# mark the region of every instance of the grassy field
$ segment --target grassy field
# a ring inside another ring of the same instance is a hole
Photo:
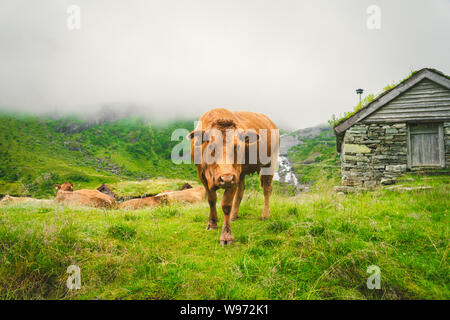
[[[231,224],[236,242],[231,246],[221,247],[219,243],[220,230],[205,231],[209,208],[206,202],[196,205],[173,205],[152,209],[130,211],[22,205],[0,207],[0,298],[5,299],[293,299],[450,299],[449,238],[450,185],[448,177],[411,177],[400,183],[407,185],[432,185],[434,189],[404,192],[382,189],[368,193],[342,195],[332,192],[332,182],[323,181],[314,185],[310,192],[291,197],[277,193],[272,198],[272,218],[267,221],[260,220],[263,200],[260,190],[248,190],[244,196],[239,219]],[[74,263],[81,268],[82,289],[69,291],[66,287],[66,268]],[[381,273],[381,290],[367,290],[367,267],[371,265],[379,266]],[[223,218],[219,214],[219,227]]]

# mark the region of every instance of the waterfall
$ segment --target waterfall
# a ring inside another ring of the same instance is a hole
[[[288,157],[288,150],[293,146],[300,144],[296,137],[287,135],[280,135],[280,149],[278,159],[278,170],[274,175],[273,179],[282,183],[286,183],[296,187],[297,188],[299,183],[292,166],[292,164]]]

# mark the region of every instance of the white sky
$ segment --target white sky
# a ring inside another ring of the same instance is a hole
[[[411,70],[432,67],[450,74],[450,0],[415,1],[345,0],[338,1],[262,0],[121,0],[42,0],[38,1],[0,0],[0,108],[36,112],[74,112],[85,115],[109,104],[125,107],[133,104],[163,118],[178,116],[198,116],[212,107],[224,107],[265,113],[283,128],[301,128],[326,122],[333,114],[351,110],[358,100],[355,89],[361,87],[368,93],[378,93],[384,86],[407,76]],[[81,7],[81,30],[71,30],[66,27],[67,9],[71,3]],[[376,3],[381,9],[381,30],[368,30],[366,7]]]

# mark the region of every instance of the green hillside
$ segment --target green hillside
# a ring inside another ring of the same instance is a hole
[[[301,183],[313,183],[324,178],[337,180],[339,178],[340,166],[340,161],[339,156],[336,151],[336,141],[331,127],[327,126],[328,127],[317,127],[317,132],[306,136],[302,135],[302,130],[300,130],[290,134],[296,136],[302,142],[289,150],[289,157],[293,164],[293,168]]]
[[[193,121],[179,121],[168,124],[154,125],[149,121],[136,118],[131,118],[108,122],[96,123],[72,117],[56,120],[45,117],[37,117],[29,115],[4,114],[0,115],[0,194],[28,195],[41,197],[53,194],[53,184],[71,180],[78,187],[95,187],[102,183],[111,183],[123,180],[137,180],[163,176],[169,178],[195,178],[195,167],[191,165],[173,165],[170,155],[173,146],[179,142],[170,140],[172,131],[177,128],[193,129]]]

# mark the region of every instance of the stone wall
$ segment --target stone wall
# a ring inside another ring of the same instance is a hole
[[[345,134],[341,154],[341,162],[342,186],[371,188],[381,184],[391,184],[395,182],[396,177],[404,173],[407,168],[407,154],[406,123],[398,123],[394,124],[357,124],[348,129]]]

